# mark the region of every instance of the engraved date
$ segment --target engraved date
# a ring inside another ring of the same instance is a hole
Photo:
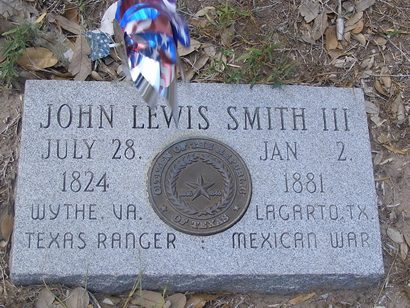
[[[62,173],[61,192],[72,192],[76,193],[83,192],[93,192],[97,191],[102,192],[106,192],[109,187],[106,173],[99,175],[94,174],[94,172],[90,171],[83,171],[85,172],[75,171],[69,172],[66,171]]]
[[[303,174],[296,172],[291,174],[286,173],[284,174],[285,192],[304,193],[302,192],[313,193],[324,193],[324,185],[323,176],[321,173],[317,175],[311,172]]]

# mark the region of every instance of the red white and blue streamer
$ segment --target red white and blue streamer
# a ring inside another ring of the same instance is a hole
[[[178,57],[177,48],[179,43],[186,47],[190,46],[190,40],[188,26],[184,21],[176,12],[176,0],[119,0],[115,18],[123,33],[127,59],[131,77],[137,88],[141,93],[145,101],[151,106],[155,105],[157,94],[167,99],[173,110],[176,108],[175,98],[176,76],[176,72]]]

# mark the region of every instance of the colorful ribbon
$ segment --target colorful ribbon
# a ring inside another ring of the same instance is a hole
[[[126,54],[131,77],[144,99],[150,106],[154,106],[158,95],[167,99],[173,110],[176,108],[175,95],[176,66],[178,59],[177,48],[178,42],[187,48],[190,44],[190,40],[188,26],[184,21],[176,12],[176,0],[119,0],[116,14],[116,20],[123,33],[126,50]]]

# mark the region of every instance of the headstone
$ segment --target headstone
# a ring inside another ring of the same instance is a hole
[[[178,88],[179,116],[174,119],[165,103],[151,110],[139,97],[134,88],[119,83],[52,81],[28,81],[26,87],[15,213],[15,226],[11,260],[11,279],[18,284],[55,283],[86,285],[88,289],[111,293],[124,291],[140,281],[144,289],[164,289],[175,291],[289,292],[320,288],[355,288],[378,283],[384,272],[371,156],[363,94],[360,89],[325,88],[298,86],[281,87],[215,84],[181,84]]]

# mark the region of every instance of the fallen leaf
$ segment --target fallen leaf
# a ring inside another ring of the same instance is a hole
[[[9,214],[3,214],[0,219],[0,237],[6,242],[8,242],[12,233],[14,221],[13,218],[13,216]]]
[[[99,74],[98,72],[94,71],[91,72],[91,77],[95,80],[99,81],[103,81],[103,79]]]
[[[292,299],[288,302],[291,305],[297,305],[305,302],[311,299],[316,296],[316,293],[314,292],[307,294],[302,294]]]
[[[304,18],[307,23],[309,23],[315,19],[319,14],[320,10],[320,5],[319,1],[313,0],[304,0],[300,6],[299,7],[299,12]]]
[[[407,257],[409,248],[407,244],[404,242],[400,244],[400,255],[402,260],[404,261]]]
[[[356,3],[356,11],[358,12],[362,12],[370,7],[375,4],[376,0],[360,0],[360,1]]]
[[[198,73],[201,68],[206,65],[210,57],[208,55],[204,54],[203,54],[194,64],[187,72],[185,77],[187,81],[189,81],[193,78],[196,73]]]
[[[202,308],[206,305],[207,301],[202,298],[195,295],[191,297],[190,297],[187,302],[186,304],[186,308]]]
[[[194,16],[197,17],[202,17],[208,15],[210,13],[214,13],[216,12],[216,8],[212,6],[209,6],[205,7],[199,10]]]
[[[62,16],[53,14],[49,14],[50,17],[54,19],[55,19],[56,23],[62,28],[67,31],[78,35],[82,33],[84,29],[77,23],[70,20]]]
[[[25,49],[17,61],[17,64],[26,69],[35,71],[51,67],[57,64],[58,60],[56,56],[49,50],[45,48],[41,47],[31,47]]]
[[[374,39],[375,44],[379,46],[385,46],[387,44],[387,40],[384,38],[380,36],[378,36],[378,37]]]
[[[64,13],[64,17],[71,21],[77,23],[77,25],[80,21],[80,17],[79,14],[78,9],[75,5],[74,7],[66,8],[65,12]]]
[[[30,12],[31,13],[35,15],[39,15],[35,8],[27,3],[22,1],[23,0],[0,0],[0,15],[6,18],[9,18],[13,16],[29,17]]]
[[[381,165],[383,158],[383,152],[379,152],[375,155],[374,159],[373,163],[375,164],[373,165],[379,166],[377,165]]]
[[[364,23],[362,19],[360,21],[356,23],[354,29],[352,29],[352,33],[357,34],[361,33],[362,32],[364,27]]]
[[[311,34],[312,39],[316,41],[322,37],[328,25],[327,16],[328,15],[324,12],[323,12],[317,16],[314,21]]]
[[[104,298],[104,301],[103,299],[102,304],[110,306],[114,306],[115,305],[113,301],[109,298]]]
[[[35,23],[36,24],[41,24],[44,19],[47,15],[47,12],[42,13],[39,17],[36,18]]]
[[[351,31],[355,27],[356,23],[357,23],[361,20],[363,16],[363,12],[358,12],[360,13],[357,13],[348,19],[345,24],[346,29],[350,28],[350,30],[345,30],[345,32]],[[352,28],[351,27],[354,27]]]
[[[399,124],[403,124],[405,120],[405,109],[402,97],[402,93],[400,92],[396,97],[391,105],[391,111],[393,114],[397,119],[397,123]]]
[[[187,48],[180,44],[178,47],[178,55],[180,56],[184,56],[188,55],[197,50],[201,47],[201,43],[198,41],[194,39],[191,39],[191,42],[189,47],[187,47]]]
[[[221,34],[221,41],[223,46],[226,47],[230,47],[232,43],[234,36],[235,29],[233,23],[231,26],[224,29]]]
[[[159,308],[163,306],[165,302],[163,297],[162,294],[157,292],[149,291],[142,290],[142,291],[137,293],[131,301],[131,304],[140,306],[144,308]]]
[[[91,61],[88,56],[91,52],[90,48],[86,39],[83,35],[78,35],[75,45],[74,52],[70,65],[68,67],[68,71],[74,76],[75,76],[74,80],[78,80],[82,81],[86,79],[91,73]]]
[[[47,288],[43,288],[40,292],[37,298],[35,305],[36,308],[55,308],[55,306],[53,303],[55,299],[55,295]]]
[[[69,308],[87,308],[87,307],[89,303],[89,298],[88,291],[81,287],[78,287],[71,291],[70,292],[65,302],[65,305]]]
[[[367,41],[364,35],[360,33],[358,34],[353,34],[353,38],[357,41],[363,46],[365,46]]]
[[[349,68],[353,66],[357,61],[354,57],[348,56],[345,57],[336,59],[337,60],[333,61],[333,65],[338,68]]]
[[[372,68],[374,64],[375,60],[375,58],[373,54],[372,56],[371,56],[364,60],[362,62],[360,65],[362,68],[368,70]]]
[[[366,100],[365,103],[365,107],[366,113],[370,114],[374,114],[378,115],[380,111],[379,107],[373,103],[369,101]]]
[[[388,227],[387,230],[387,234],[390,239],[394,242],[399,244],[404,242],[404,238],[400,231],[397,230],[397,229],[390,227]]]
[[[401,149],[398,148],[392,145],[387,144],[383,144],[383,146],[391,152],[397,154],[402,155],[406,155],[410,150],[410,146],[409,148]]]
[[[388,94],[385,90],[384,88],[378,79],[376,79],[374,83],[374,87],[378,93],[383,94],[381,95],[387,96]]]
[[[118,1],[116,1],[106,10],[101,20],[101,22],[99,30],[110,35],[114,35],[113,22],[114,21],[117,8],[118,4]]]
[[[212,301],[221,296],[219,295],[199,294],[194,294],[188,299],[185,307],[188,308],[202,308],[210,301]]]
[[[371,121],[377,126],[375,127],[379,127],[381,126],[388,120],[384,119],[381,119],[378,115],[374,115],[370,117]]]
[[[168,296],[165,300],[166,302],[170,302],[170,308],[184,308],[187,302],[186,296],[185,295],[180,293],[177,293],[170,296]]]
[[[404,232],[403,236],[404,236],[405,241],[409,246],[410,244],[410,233],[406,232]]]
[[[217,54],[216,49],[213,45],[208,45],[202,49],[204,50],[204,51],[206,55],[207,55],[212,58]]]
[[[227,59],[225,55],[221,52],[218,52],[212,59],[212,63],[213,67],[217,72],[222,73],[226,69],[227,63]]]
[[[381,70],[380,74],[381,76],[380,78],[382,82],[387,89],[390,89],[392,84],[391,77],[389,76],[390,74],[390,72],[388,68],[387,67],[383,67]]]
[[[325,33],[326,42],[325,44],[327,51],[337,49],[338,45],[338,41],[336,32],[336,28],[335,26],[332,26],[328,27]]]

